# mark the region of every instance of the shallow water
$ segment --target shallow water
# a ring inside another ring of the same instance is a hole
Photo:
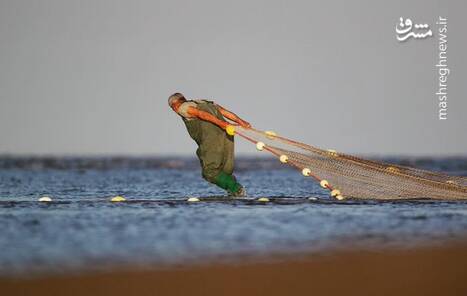
[[[273,253],[320,252],[332,249],[358,247],[369,248],[417,246],[423,244],[435,244],[467,237],[467,202],[418,201],[407,202],[332,202],[318,185],[302,177],[300,173],[280,166],[275,160],[239,159],[237,177],[247,188],[251,197],[277,196],[303,202],[286,204],[233,202],[167,203],[150,202],[155,200],[180,199],[190,196],[216,196],[224,193],[202,180],[196,161],[181,158],[165,159],[120,158],[66,159],[18,159],[0,158],[0,223],[2,230],[0,241],[0,273],[8,275],[27,272],[59,272],[126,264],[151,264],[193,262],[202,262],[207,259],[222,260],[242,255],[261,256]],[[467,176],[467,159],[390,159],[395,162]],[[124,195],[128,200],[143,199],[147,201],[130,203],[109,203],[109,196]],[[56,201],[49,204],[34,202],[42,195],[49,195]],[[321,201],[305,201],[309,196],[318,197]]]

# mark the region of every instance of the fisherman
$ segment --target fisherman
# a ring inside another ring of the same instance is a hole
[[[202,175],[204,179],[227,191],[230,196],[237,197],[242,197],[246,195],[244,187],[238,182],[233,174],[234,166],[234,125],[236,124],[247,128],[252,127],[249,123],[243,120],[233,113],[225,109],[219,105],[211,101],[205,100],[188,100],[180,93],[175,93],[169,97],[168,104],[177,114],[181,116],[191,137],[198,145],[196,153],[199,159],[202,170]],[[234,124],[227,122],[226,118],[236,123]]]

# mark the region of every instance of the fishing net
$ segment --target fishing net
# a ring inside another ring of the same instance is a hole
[[[334,197],[340,200],[345,198],[366,199],[452,199],[467,199],[467,177],[455,176],[408,167],[363,159],[331,150],[325,150],[288,139],[277,135],[273,132],[263,131],[250,128],[237,127],[235,131],[238,135],[255,144],[258,150],[271,152],[282,162],[300,170],[304,176],[313,178]]]

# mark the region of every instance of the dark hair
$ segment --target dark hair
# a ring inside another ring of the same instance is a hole
[[[185,102],[186,98],[182,95],[184,94],[179,93],[175,93],[171,95],[168,99],[168,104],[171,105],[175,102],[179,100],[184,100]]]

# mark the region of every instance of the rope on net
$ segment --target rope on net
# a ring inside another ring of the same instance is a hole
[[[300,170],[305,177],[310,177],[319,183],[322,188],[329,190],[331,196],[339,200],[347,198],[364,199],[435,199],[452,200],[467,199],[467,177],[446,175],[446,174],[364,159],[332,150],[326,150],[282,137],[271,131],[263,131],[251,128],[236,127],[235,133],[255,145],[257,150],[270,152],[282,162]]]

